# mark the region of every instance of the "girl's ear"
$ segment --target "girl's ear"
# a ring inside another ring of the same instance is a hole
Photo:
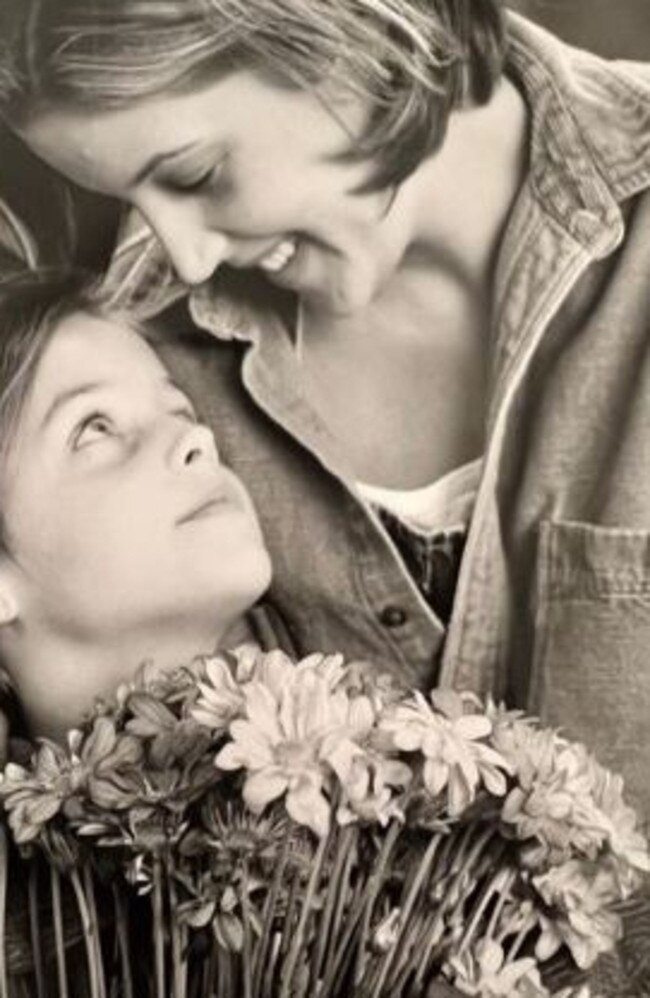
[[[19,614],[19,604],[17,588],[18,580],[10,558],[3,550],[0,554],[0,627],[15,622]]]
[[[18,604],[10,585],[2,577],[2,573],[0,569],[0,627],[14,622],[18,616]]]

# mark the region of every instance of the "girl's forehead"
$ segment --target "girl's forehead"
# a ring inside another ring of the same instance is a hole
[[[119,321],[80,312],[64,318],[54,331],[43,353],[34,379],[35,389],[41,393],[72,390],[76,384],[106,381],[125,384],[144,379],[164,380],[167,376],[162,364],[143,336],[127,325]]]

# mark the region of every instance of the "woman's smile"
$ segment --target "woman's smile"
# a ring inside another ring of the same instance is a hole
[[[395,213],[389,192],[358,193],[368,179],[370,163],[348,156],[367,116],[364,108],[351,99],[328,102],[311,93],[274,86],[250,72],[233,73],[195,92],[145,100],[124,108],[93,113],[58,108],[35,117],[21,132],[33,150],[53,167],[73,178],[78,184],[132,203],[151,225],[166,248],[180,278],[190,285],[205,282],[222,265],[259,268],[273,281],[336,312],[355,311],[378,294],[412,234]],[[201,167],[195,180],[195,161]]]
[[[285,269],[296,253],[297,249],[297,240],[295,237],[282,239],[276,246],[259,261],[259,267],[270,274],[277,274],[285,270]]]

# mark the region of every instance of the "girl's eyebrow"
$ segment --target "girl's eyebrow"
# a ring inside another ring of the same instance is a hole
[[[44,430],[52,421],[60,410],[72,401],[79,397],[82,397],[105,387],[106,382],[98,381],[81,384],[63,391],[56,395],[47,409],[40,423],[39,429]]]
[[[168,393],[183,397],[189,404],[192,404],[191,400],[187,394],[179,384],[170,376],[166,376],[162,381],[162,385]]]
[[[79,397],[83,397],[99,390],[110,387],[110,381],[94,381],[76,385],[57,394],[48,407],[40,423],[39,429],[44,430],[65,406]],[[166,376],[161,379],[162,385],[168,392],[181,397],[193,408],[191,401],[186,394],[171,377]]]

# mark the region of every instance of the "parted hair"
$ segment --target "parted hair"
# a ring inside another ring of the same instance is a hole
[[[368,106],[367,126],[350,151],[350,157],[372,159],[374,166],[368,187],[377,189],[401,182],[443,140],[450,111],[464,102],[486,103],[501,73],[506,42],[500,0],[0,0],[0,115],[16,124],[50,107],[66,106],[98,110],[119,108],[154,95],[191,92],[237,69],[253,69],[279,84],[331,93],[341,89],[358,94]]]

